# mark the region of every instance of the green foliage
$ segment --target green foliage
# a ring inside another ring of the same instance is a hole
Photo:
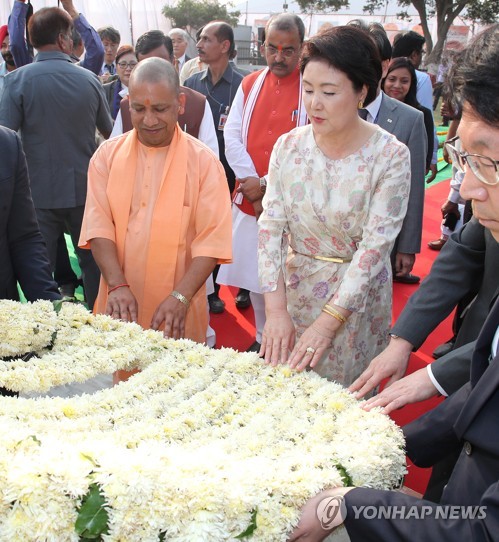
[[[256,520],[257,514],[257,508],[256,508],[252,511],[251,515],[250,522],[248,526],[245,531],[234,537],[237,539],[241,539],[246,538],[252,536],[253,532],[257,529],[257,524]]]
[[[224,21],[233,26],[237,25],[240,11],[228,12],[227,8],[230,4],[225,5],[219,4],[217,0],[208,0],[204,1],[192,0],[181,0],[174,6],[164,6],[162,12],[165,17],[171,19],[172,26],[187,29],[198,29],[211,21],[216,20]]]
[[[75,525],[76,533],[80,536],[80,540],[100,540],[102,534],[107,534],[108,530],[108,523],[109,517],[105,505],[105,499],[99,485],[95,483],[90,485],[88,494],[83,498],[82,503],[78,511],[78,516]]]
[[[472,21],[479,21],[485,24],[494,23],[499,20],[499,0],[482,0],[480,1],[476,0],[467,4],[465,12],[463,16]]]
[[[303,12],[314,13],[322,13],[338,11],[340,9],[344,7],[349,7],[349,0],[297,0],[298,5],[299,5]]]
[[[354,485],[352,479],[344,467],[340,464],[335,464],[334,466],[338,471],[342,479],[342,480],[344,487],[351,487]]]

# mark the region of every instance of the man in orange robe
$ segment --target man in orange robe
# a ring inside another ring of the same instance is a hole
[[[164,329],[165,337],[184,338],[204,342],[208,321],[204,283],[216,264],[231,262],[231,217],[230,202],[223,167],[210,149],[178,128],[177,118],[184,108],[185,96],[179,92],[178,76],[171,64],[159,58],[151,58],[140,63],[133,72],[130,81],[130,107],[134,130],[104,143],[91,160],[88,176],[88,192],[80,240],[80,248],[91,248],[102,275],[95,311],[128,321],[135,321],[145,328]]]

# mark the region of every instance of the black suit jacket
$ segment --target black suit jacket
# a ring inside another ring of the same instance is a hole
[[[30,302],[39,299],[55,300],[61,297],[52,276],[45,244],[39,229],[31,196],[26,163],[20,140],[15,132],[0,126],[0,292],[0,299],[18,299],[17,281],[19,282],[26,297]]]
[[[450,314],[462,297],[470,292],[476,293],[476,297],[465,315],[456,340],[455,348],[463,347],[458,351],[454,351],[432,363],[432,371],[435,378],[448,394],[453,393],[469,380],[471,355],[475,341],[488,314],[499,294],[499,244],[488,231],[475,218],[451,236],[439,254],[432,267],[431,272],[418,289],[411,297],[396,322],[392,330],[394,334],[402,337],[418,348],[441,321]]]
[[[491,344],[499,326],[499,300],[497,300],[481,330],[472,358],[471,381],[436,408],[404,428],[407,442],[407,454],[418,466],[429,467],[453,451],[461,449],[460,456],[442,496],[441,503],[447,505],[483,507],[474,518],[436,518],[435,510],[436,504],[391,491],[382,491],[359,488],[347,493],[346,500],[348,513],[345,525],[352,541],[375,542],[432,541],[445,542],[466,541],[470,542],[498,540],[499,525],[499,350],[491,357]],[[421,513],[423,505],[428,512],[423,519],[379,519],[373,520],[355,519],[355,508],[364,505],[383,506],[392,505],[409,507],[414,505]]]

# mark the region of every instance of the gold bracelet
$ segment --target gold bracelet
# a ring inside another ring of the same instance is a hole
[[[326,304],[322,310],[331,316],[335,318],[343,324],[346,323],[347,319],[346,317],[330,305]]]
[[[341,320],[338,315],[331,312],[324,308],[323,307],[322,312],[323,312],[329,315],[341,323],[339,324],[341,325],[345,322]]]
[[[190,303],[188,299],[182,294],[179,292],[175,290],[171,292],[170,296],[171,296],[175,298],[185,305],[187,307],[189,307]]]

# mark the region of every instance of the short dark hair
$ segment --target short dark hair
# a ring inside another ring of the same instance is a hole
[[[171,61],[173,58],[173,44],[171,38],[166,35],[160,30],[151,30],[141,35],[138,39],[135,46],[135,52],[138,57],[139,54],[146,55],[151,51],[164,45],[168,52]]]
[[[121,40],[121,38],[120,34],[118,30],[111,26],[105,26],[107,27],[102,27],[98,29],[98,33],[101,40],[106,39],[112,42],[112,43],[116,43],[119,44]]]
[[[235,42],[233,29],[228,23],[221,21],[213,21],[208,24],[216,24],[217,26],[216,31],[215,29],[214,34],[219,42],[223,41],[228,40],[230,44],[228,53],[229,59],[233,59],[236,55],[235,48]]]
[[[392,57],[410,57],[413,52],[421,52],[425,43],[425,38],[416,32],[411,30],[398,33],[394,38],[392,52]]]
[[[375,42],[382,61],[389,60],[392,58],[392,47],[388,37],[384,28],[380,23],[376,22],[367,23],[363,20],[359,19],[355,19],[348,22],[347,25],[359,28],[369,34]]]
[[[450,81],[451,92],[461,105],[466,102],[484,122],[497,128],[499,124],[499,24],[494,24],[477,35],[459,58],[459,62],[454,63]]]
[[[309,61],[322,59],[338,70],[344,73],[352,83],[355,90],[360,91],[365,84],[368,89],[364,105],[371,103],[376,96],[378,87],[382,74],[381,58],[373,39],[363,31],[354,26],[340,26],[327,29],[314,36],[305,42],[300,64],[300,69],[302,74]]]
[[[51,45],[56,44],[59,34],[71,34],[73,27],[73,21],[66,11],[56,7],[42,8],[36,11],[30,19],[28,25],[28,30],[31,42],[34,48],[38,48],[47,45]]]
[[[121,57],[125,55],[130,53],[135,55],[135,51],[133,46],[129,45],[123,45],[119,47],[119,48],[116,55],[115,62],[118,63]]]
[[[420,109],[420,105],[417,99],[417,77],[415,69],[413,64],[405,57],[398,57],[391,60],[387,72],[387,76],[393,71],[401,68],[406,69],[410,72],[411,82],[410,87],[408,92],[403,102],[415,108]],[[382,82],[382,87],[384,91],[385,78]]]
[[[275,27],[279,31],[290,32],[296,29],[299,35],[300,43],[303,43],[305,36],[305,27],[302,19],[298,15],[290,13],[283,13],[272,16],[267,23],[264,30],[264,36],[268,34],[270,27]]]
[[[72,31],[72,35],[73,47],[76,48],[80,46],[82,42],[82,38],[79,32],[73,27]]]

